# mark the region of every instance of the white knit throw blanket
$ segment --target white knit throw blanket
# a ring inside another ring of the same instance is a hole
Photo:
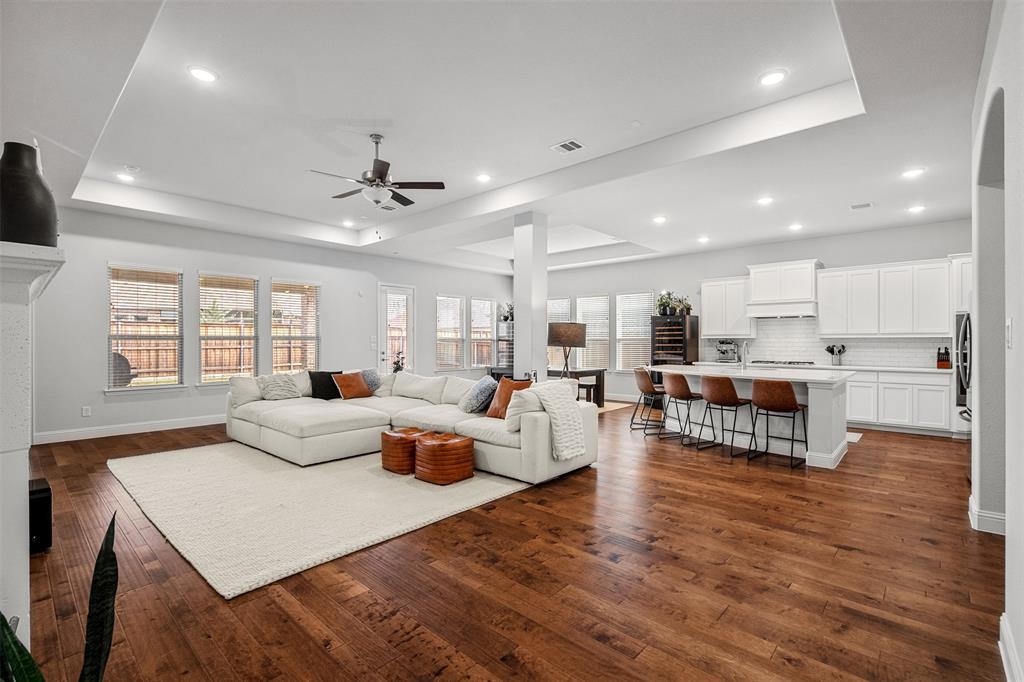
[[[550,420],[554,460],[565,460],[584,455],[585,451],[583,421],[577,400],[577,395],[571,382],[540,382],[530,389],[537,394]]]

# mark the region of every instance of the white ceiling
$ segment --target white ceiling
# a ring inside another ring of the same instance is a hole
[[[785,226],[799,220],[808,236],[965,216],[969,213],[969,117],[989,12],[988,2],[819,1],[751,2],[600,3],[165,3],[136,3],[130,17],[119,2],[5,3],[3,19],[4,137],[38,135],[59,204],[130,213],[214,229],[502,271],[509,271],[511,215],[532,209],[548,213],[555,267],[791,238]],[[449,190],[409,192],[416,206],[382,214],[360,197],[331,201],[344,184],[304,172],[311,167],[357,176],[373,155],[365,134],[384,132],[382,157],[391,161],[394,179],[445,180]],[[41,69],[51,53],[61,55],[69,87],[41,91]],[[790,77],[775,89],[758,86],[758,75],[777,65],[790,69]],[[222,76],[215,84],[201,85],[185,73],[189,64],[207,65]],[[585,151],[561,157],[547,147],[571,136],[587,144]],[[113,176],[127,164],[141,166],[135,186],[119,184]],[[929,171],[914,183],[900,179],[898,172],[916,164]],[[877,208],[853,215],[847,204],[873,200]],[[766,192],[777,199],[767,210],[752,202]],[[914,202],[929,208],[917,217],[904,212]],[[110,120],[78,114],[106,108]],[[480,171],[494,177],[487,187],[475,182]],[[649,222],[656,213],[670,217],[662,227]],[[138,28],[155,15],[148,38]],[[707,247],[694,243],[700,233],[712,237]],[[356,220],[355,230],[340,227],[342,219]],[[122,93],[110,87],[119,73]],[[94,27],[87,41],[80,26]]]

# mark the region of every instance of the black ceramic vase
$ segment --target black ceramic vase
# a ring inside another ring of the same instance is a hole
[[[55,203],[52,193],[39,168],[37,148],[17,142],[5,142],[0,164],[0,241],[4,241],[55,247],[57,243],[57,220]]]

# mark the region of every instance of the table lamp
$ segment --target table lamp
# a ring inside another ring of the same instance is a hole
[[[562,347],[564,358],[564,365],[561,376],[566,377],[569,372],[569,356],[572,348],[586,348],[586,323],[550,322],[548,326],[548,346]]]

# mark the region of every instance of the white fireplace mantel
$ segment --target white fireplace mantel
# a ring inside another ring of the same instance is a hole
[[[32,434],[32,302],[42,293],[64,262],[64,252],[57,248],[5,242],[0,242],[0,609],[7,617],[18,616],[20,623],[17,634],[28,646],[30,629],[28,497],[29,462],[28,457]]]

